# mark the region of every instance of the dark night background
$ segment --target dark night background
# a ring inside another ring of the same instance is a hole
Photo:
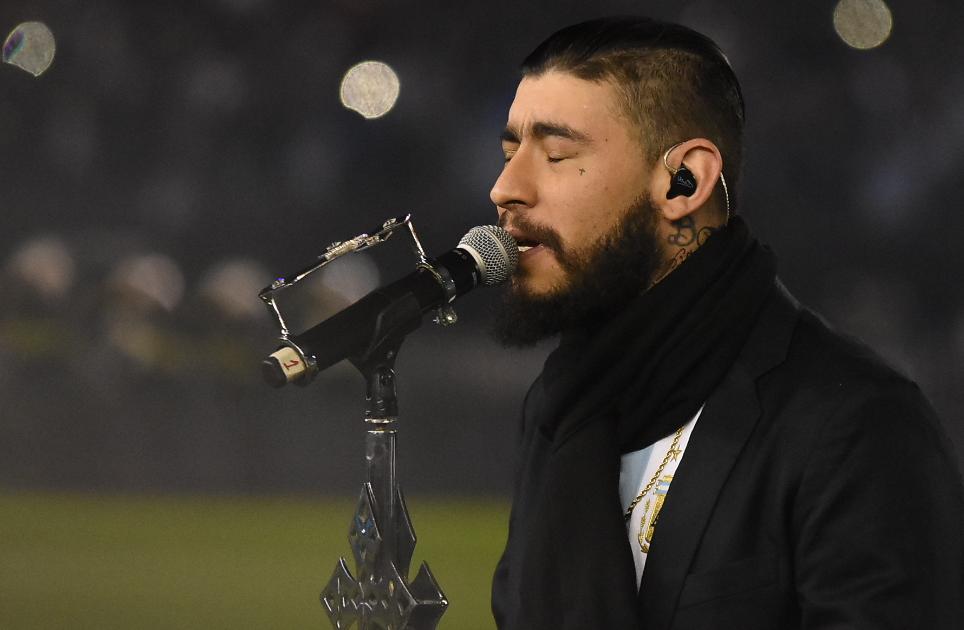
[[[832,25],[833,2],[466,2],[214,0],[157,3],[3,0],[0,17],[3,34],[24,20],[43,20],[59,45],[52,68],[37,79],[9,65],[0,66],[0,402],[0,488],[134,492],[309,493],[354,497],[363,474],[363,381],[346,365],[336,366],[307,388],[270,389],[261,382],[257,367],[278,336],[255,294],[274,275],[300,269],[331,242],[365,231],[389,217],[411,211],[428,252],[449,250],[469,227],[496,220],[487,193],[502,165],[498,139],[515,88],[518,62],[546,35],[565,24],[604,14],[637,12],[682,22],[712,36],[727,51],[747,98],[748,122],[741,211],[759,237],[776,250],[782,278],[795,294],[843,330],[859,336],[920,383],[937,408],[960,453],[964,451],[964,305],[959,188],[964,167],[964,50],[959,44],[964,4],[929,0],[893,0],[894,33],[881,47],[863,52],[844,45]],[[517,408],[548,347],[523,352],[502,350],[486,333],[494,290],[463,299],[459,326],[443,330],[428,323],[408,340],[400,356],[401,480],[410,492],[502,496],[508,494]],[[302,328],[377,285],[407,273],[413,264],[399,238],[282,299]],[[339,103],[339,82],[349,66],[366,59],[384,61],[401,77],[397,106],[383,118],[368,121]]]

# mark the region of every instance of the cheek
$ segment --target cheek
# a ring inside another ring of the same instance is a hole
[[[620,209],[620,204],[613,196],[608,187],[593,187],[571,197],[571,203],[569,212],[572,236],[579,240],[579,246],[583,247],[596,241],[601,235],[606,233],[616,223]]]
[[[639,187],[627,183],[634,180],[634,174],[613,164],[609,169],[598,165],[591,167],[584,165],[574,166],[573,171],[557,178],[551,187],[555,203],[551,204],[554,209],[551,223],[561,237],[564,247],[571,250],[583,249],[593,244],[602,236],[610,231],[617,222],[620,214],[635,201]]]

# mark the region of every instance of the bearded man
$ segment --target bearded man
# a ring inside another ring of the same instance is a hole
[[[505,343],[521,346],[560,332],[560,343],[526,396],[509,538],[493,584],[493,612],[502,630],[673,629],[964,628],[964,492],[950,444],[919,388],[857,342],[843,337],[792,298],[776,277],[774,254],[755,239],[737,212],[744,112],[740,85],[715,43],[688,28],[641,18],[610,18],[573,25],[552,35],[527,58],[502,140],[506,164],[491,193],[501,224],[519,241],[522,254],[496,327]]]

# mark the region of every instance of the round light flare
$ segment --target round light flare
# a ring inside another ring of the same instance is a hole
[[[185,287],[184,277],[176,263],[168,257],[160,254],[146,254],[132,256],[120,261],[113,271],[108,283],[120,296],[125,297],[130,304],[140,306],[144,312],[157,307],[170,313],[180,303]]]
[[[13,254],[7,263],[6,269],[8,273],[30,287],[46,300],[51,302],[64,298],[74,283],[75,271],[74,260],[66,245],[60,238],[53,236],[45,236],[26,243]]]
[[[358,113],[367,119],[374,119],[384,116],[394,107],[400,92],[400,84],[398,76],[389,65],[378,61],[364,61],[351,67],[343,77],[340,88],[341,102],[345,107]]]
[[[20,68],[36,77],[44,73],[50,66],[53,60],[56,47],[54,37],[50,30],[43,22],[23,22],[14,28],[3,43],[2,52],[2,61]]]
[[[881,45],[889,38],[893,25],[893,17],[889,7],[883,0],[840,0],[835,7],[833,15],[834,28],[838,35],[847,45],[860,50],[867,50],[875,48]]]
[[[363,297],[381,284],[379,269],[374,259],[366,252],[346,256],[327,266],[319,273],[305,282],[305,288],[300,294],[304,299],[294,304],[289,322],[294,330],[303,330],[330,317]]]
[[[249,259],[232,259],[218,264],[206,272],[202,278],[199,291],[202,297],[215,307],[223,315],[229,319],[239,321],[257,321],[264,318],[265,314],[263,302],[256,297],[259,290],[267,284],[272,276],[258,263]]]

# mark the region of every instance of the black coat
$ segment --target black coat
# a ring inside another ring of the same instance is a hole
[[[492,608],[501,630],[640,628],[647,630],[906,629],[961,630],[964,626],[964,493],[955,457],[935,415],[915,384],[893,371],[863,346],[834,332],[777,285],[734,366],[707,401],[666,498],[638,592],[618,494],[619,459],[593,457],[597,452],[613,452],[607,423],[587,423],[579,439],[556,445],[536,427],[524,426],[520,462],[506,551],[495,573]],[[597,577],[567,566],[567,540],[580,529],[579,511],[603,510],[606,526],[578,533],[577,540],[620,538],[626,551],[611,558],[610,588],[603,597],[585,585]],[[587,478],[603,484],[590,493],[573,491]],[[539,405],[539,380],[527,398],[527,405]],[[532,520],[538,502],[540,518],[551,515],[549,528]]]

